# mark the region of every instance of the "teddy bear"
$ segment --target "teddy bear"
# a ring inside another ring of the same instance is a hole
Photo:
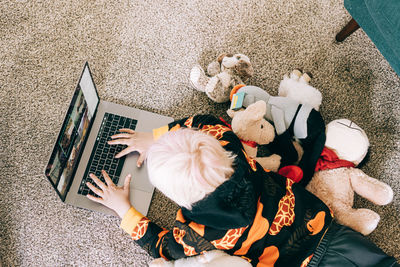
[[[314,87],[309,84],[311,80],[311,74],[307,73],[303,73],[300,69],[294,69],[289,75],[285,74],[282,81],[280,83],[278,90],[278,96],[287,97],[292,99],[302,104],[306,104],[312,107],[318,112],[322,102],[322,95],[320,91]]]
[[[219,55],[217,59],[209,64],[207,69],[208,77],[205,73],[201,66],[194,66],[190,73],[190,84],[197,90],[203,92],[212,100],[217,103],[221,103],[228,102],[232,88],[238,84],[241,84],[245,82],[252,76],[254,71],[249,58],[242,54],[228,54],[224,53],[224,54]]]
[[[275,128],[281,151],[287,155],[286,165],[290,165],[297,161],[297,153],[292,141],[294,140],[300,143],[303,150],[303,154],[298,166],[303,170],[303,178],[300,182],[301,186],[306,186],[313,176],[315,165],[321,153],[325,143],[325,123],[319,111],[315,110],[312,106],[304,102],[302,103],[287,96],[272,96],[260,87],[254,86],[237,85],[231,92],[231,97],[239,94],[243,96],[241,103],[244,108],[255,102],[261,100],[265,102],[267,106],[266,112],[264,118],[273,124]],[[297,79],[297,83],[303,83],[300,79],[305,80],[306,76],[293,74],[291,78]]]
[[[364,131],[357,125],[353,122],[347,119],[339,119],[331,122],[327,125],[325,147],[321,156],[317,163],[316,171],[312,179],[306,189],[321,199],[333,212],[337,221],[341,224],[345,225],[364,235],[368,235],[377,227],[380,217],[377,213],[369,209],[361,208],[357,209],[353,208],[354,192],[377,205],[385,205],[391,202],[393,198],[393,191],[390,186],[378,180],[367,175],[360,169],[356,167],[363,159],[367,153],[369,146],[368,138]]]
[[[211,251],[206,251],[200,255],[181,259],[174,261],[167,261],[162,258],[158,258],[149,263],[149,267],[194,267],[192,266],[201,267],[210,267],[214,266],[223,267],[251,267],[252,265],[246,260],[238,256],[232,256],[228,254],[221,250],[213,250]]]
[[[281,156],[276,154],[265,157],[257,157],[257,146],[267,144],[271,142],[275,139],[275,129],[268,121],[263,118],[266,111],[266,103],[263,101],[257,101],[246,108],[238,111],[231,109],[227,110],[227,114],[232,118],[231,125],[232,130],[241,140],[246,153],[250,157],[256,160],[264,169],[268,169],[272,171],[277,171],[281,162]]]

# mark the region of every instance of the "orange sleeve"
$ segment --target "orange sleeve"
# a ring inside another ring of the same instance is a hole
[[[160,128],[154,129],[153,130],[153,138],[154,140],[158,140],[164,133],[168,132],[169,128],[169,126],[167,125],[161,127]]]
[[[145,216],[143,215],[135,209],[136,208],[131,207],[124,216],[121,222],[120,227],[121,228],[126,232],[131,235],[134,229],[142,218]]]

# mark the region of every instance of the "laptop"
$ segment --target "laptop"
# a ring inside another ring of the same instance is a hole
[[[46,176],[54,188],[61,200],[73,206],[115,215],[114,211],[100,204],[90,200],[85,196],[89,194],[96,195],[87,187],[86,182],[91,182],[95,184],[89,176],[92,172],[104,182],[104,178],[100,174],[102,169],[106,170],[115,184],[122,186],[127,173],[133,174],[130,186],[130,202],[142,215],[147,215],[154,189],[148,178],[146,162],[139,169],[136,163],[139,153],[132,153],[119,159],[113,157],[127,146],[120,145],[108,145],[107,141],[122,128],[129,128],[136,131],[150,132],[154,129],[165,125],[173,121],[172,118],[122,105],[100,100],[87,62],[86,62],[61,128],[45,171]]]

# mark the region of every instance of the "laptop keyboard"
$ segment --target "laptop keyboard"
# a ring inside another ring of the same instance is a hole
[[[109,141],[111,136],[118,133],[120,128],[127,128],[135,130],[137,122],[137,120],[132,119],[108,113],[105,113],[104,117],[93,148],[85,173],[78,191],[78,194],[86,195],[89,194],[97,197],[98,196],[87,187],[86,183],[89,182],[98,187],[89,176],[90,172],[94,174],[103,182],[105,182],[104,178],[101,174],[101,170],[105,170],[109,175],[114,184],[118,183],[119,179],[125,159],[125,156],[119,159],[115,159],[115,155],[124,149],[125,145],[108,145],[107,141]]]

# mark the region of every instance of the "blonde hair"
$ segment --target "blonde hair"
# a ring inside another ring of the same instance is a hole
[[[190,129],[182,129],[166,133],[157,140],[150,148],[147,155],[147,165],[150,181],[154,186],[169,198],[179,205],[191,210],[192,204],[202,199],[208,194],[212,192],[232,175],[234,171],[232,165],[235,157],[229,152],[227,152],[215,138],[203,132]]]

